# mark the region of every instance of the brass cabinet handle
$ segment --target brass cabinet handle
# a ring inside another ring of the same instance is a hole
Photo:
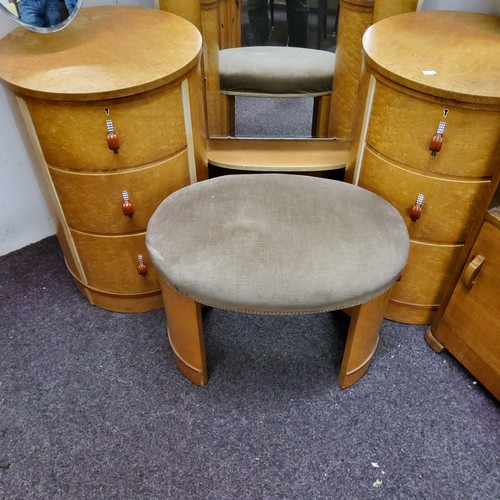
[[[485,260],[483,256],[478,254],[466,267],[462,274],[461,280],[463,284],[467,289],[471,289],[474,284],[476,278]]]

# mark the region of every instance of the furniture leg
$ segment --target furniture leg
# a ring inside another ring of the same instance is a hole
[[[338,382],[341,388],[347,388],[359,380],[366,372],[368,368],[372,357],[375,352],[378,342],[380,329],[383,319],[383,315],[389,298],[390,290],[382,295],[368,302],[349,309],[349,313],[351,317],[350,325],[339,376]]]
[[[181,373],[192,382],[202,387],[206,385],[208,379],[207,374],[202,321],[200,304],[180,294],[162,280],[161,283],[162,293],[167,319],[167,333],[175,362]]]
[[[235,137],[235,96],[229,95],[220,94],[221,104],[222,123],[221,124],[221,135],[226,136]]]
[[[331,95],[320,96],[314,97],[312,126],[311,137],[324,138],[328,137],[329,120],[330,116],[331,99]]]

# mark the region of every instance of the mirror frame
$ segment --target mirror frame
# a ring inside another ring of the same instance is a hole
[[[15,15],[9,10],[5,6],[1,1],[0,3],[0,11],[7,15],[7,16],[21,26],[30,31],[41,33],[51,33],[59,31],[63,29],[71,23],[78,13],[82,5],[84,0],[78,0],[73,10],[66,19],[56,25],[49,27],[40,27],[32,25],[23,21],[19,17]]]

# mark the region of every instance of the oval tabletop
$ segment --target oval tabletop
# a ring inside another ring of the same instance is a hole
[[[328,311],[358,305],[374,298],[389,289],[402,271],[408,256],[409,240],[405,224],[394,207],[378,196],[362,188],[342,182],[316,177],[281,174],[226,175],[196,183],[175,192],[165,199],[153,215],[148,225],[146,240],[150,255],[163,279],[177,290],[198,302],[226,309],[257,313],[298,313]]]
[[[435,96],[453,99],[471,103],[500,104],[500,16],[456,11],[420,11],[402,14],[384,19],[371,26],[363,35],[363,46],[366,63],[376,71],[389,79],[412,89]]]
[[[192,24],[180,17],[157,9],[134,7],[109,6],[82,8],[73,22],[63,30],[48,34],[35,33],[21,28],[15,29],[0,40],[0,76],[14,91],[23,95],[54,100],[95,100],[105,98],[123,97],[154,89],[174,81],[197,64],[201,53],[201,34]]]

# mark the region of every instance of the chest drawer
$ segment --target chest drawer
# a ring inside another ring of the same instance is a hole
[[[113,170],[158,161],[186,147],[186,138],[180,88],[162,88],[162,89],[131,98],[89,102],[66,102],[25,99],[46,161],[50,165],[67,169],[91,171],[100,170]],[[107,138],[108,134],[107,120],[111,120],[114,131],[118,137],[119,147],[117,155],[108,146]]]
[[[128,294],[135,295],[159,289],[156,271],[149,258],[145,242],[145,233],[116,236],[92,235],[73,230],[71,234],[78,250],[88,287],[104,292],[123,295]],[[148,273],[144,276],[138,273],[139,255],[143,255],[143,261],[147,267]]]
[[[190,181],[187,155],[185,151],[166,161],[132,170],[103,173],[81,173],[49,168],[50,173],[60,201],[62,205],[67,224],[71,228],[94,233],[125,233],[145,231],[150,217],[161,201],[174,191],[188,185]],[[129,201],[132,206],[133,215],[124,214],[123,191],[127,191]]]
[[[500,136],[500,113],[491,111],[456,106],[416,98],[417,93],[410,94],[399,91],[377,80],[366,141],[373,149],[387,157],[405,165],[410,165],[415,169],[447,175],[460,175],[466,177],[490,177],[500,161],[500,149],[496,147]],[[441,151],[434,156],[430,155],[429,144],[441,120],[446,123],[444,131]]]
[[[465,240],[474,219],[474,208],[478,202],[487,192],[490,186],[490,180],[483,180],[465,181],[435,176],[425,175],[404,168],[382,158],[369,149],[365,147],[362,169],[360,175],[359,185],[368,189],[384,198],[398,209],[406,223],[411,238],[440,243],[461,242]],[[418,220],[414,221],[410,218],[410,211],[414,205],[419,194],[424,194],[421,216]]]
[[[390,301],[412,304],[420,304],[424,306],[437,308],[442,294],[446,288],[453,270],[455,261],[462,249],[462,245],[438,245],[428,244],[416,241],[411,241],[408,261],[400,280],[396,282],[391,292]],[[432,275],[435,279],[429,282],[428,275]]]

